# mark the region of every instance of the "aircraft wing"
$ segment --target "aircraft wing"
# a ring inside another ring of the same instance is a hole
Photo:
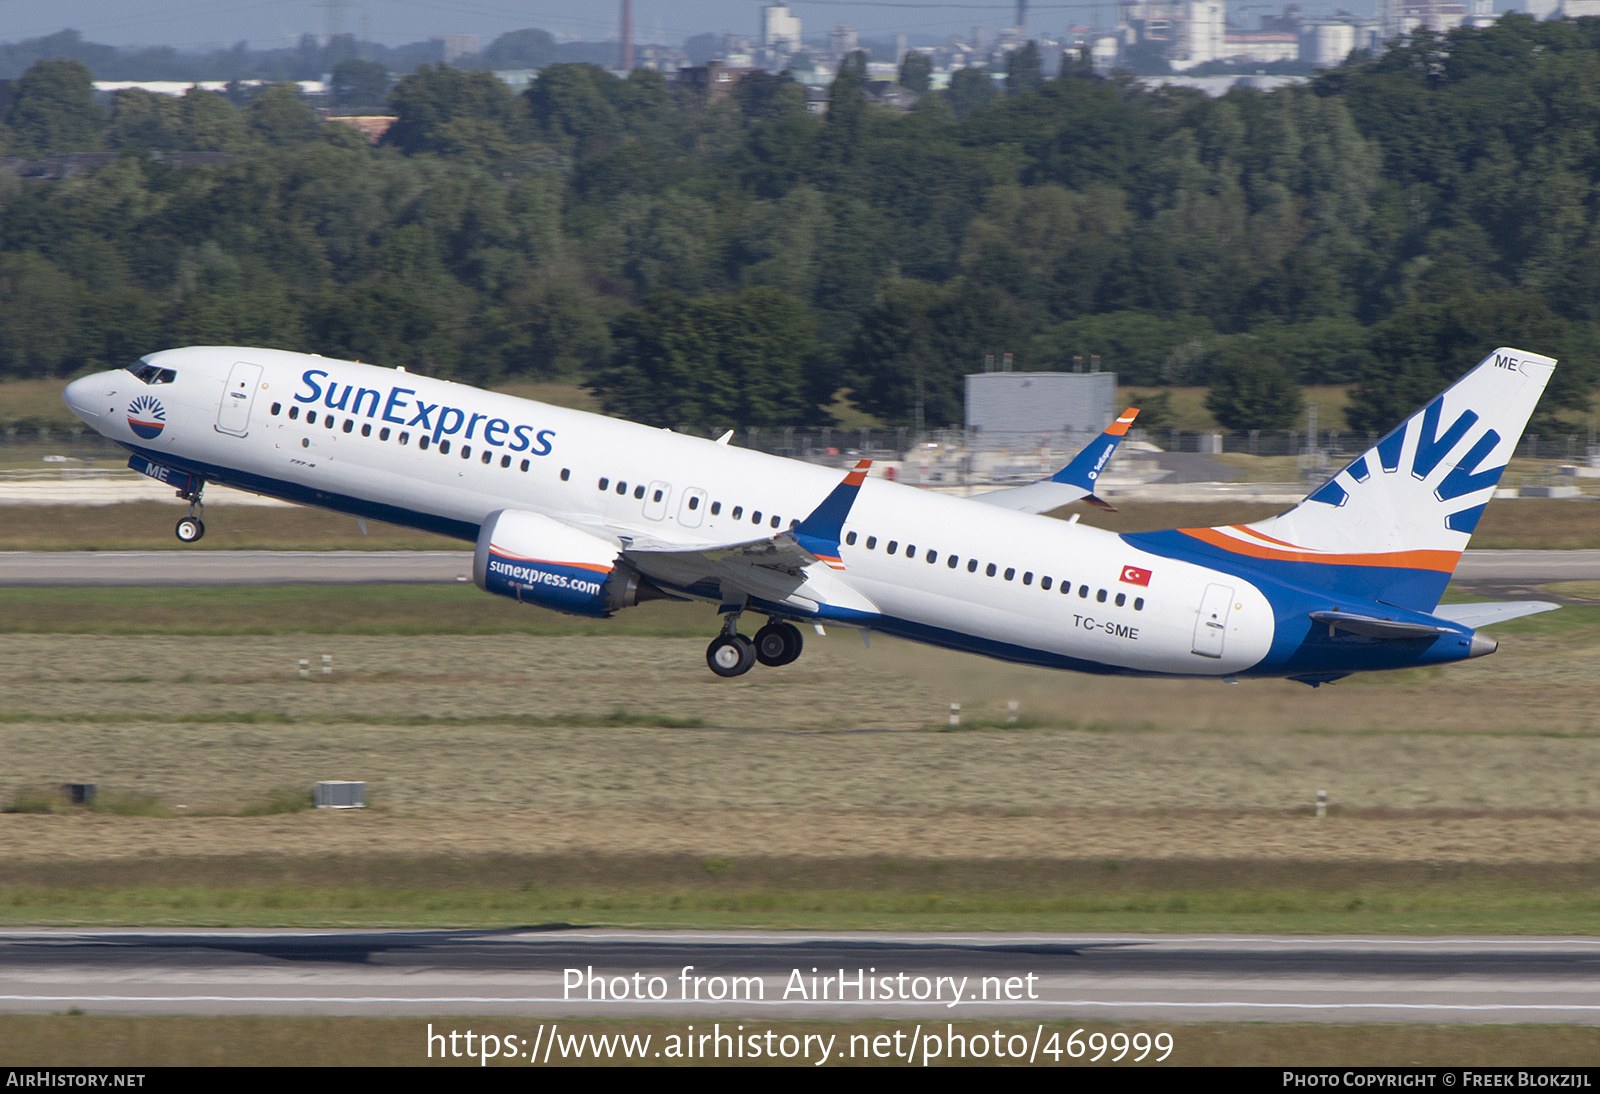
[[[1020,487],[1000,490],[973,496],[970,500],[1028,513],[1044,513],[1081,499],[1111,512],[1116,510],[1094,494],[1094,485],[1100,473],[1139,413],[1138,408],[1129,408],[1110,426],[1081,450],[1067,466],[1048,479]]]
[[[845,569],[839,555],[841,530],[871,463],[863,459],[811,514],[789,530],[767,537],[716,544],[682,545],[635,538],[623,540],[623,556],[642,574],[653,581],[704,596],[720,596],[723,605],[742,605],[751,600],[793,609],[808,615],[846,616],[877,613],[877,606],[832,572]]]
[[[1438,605],[1431,614],[1468,627],[1477,628],[1533,614],[1555,610],[1562,605],[1545,602],[1524,601],[1520,602],[1487,602]]]

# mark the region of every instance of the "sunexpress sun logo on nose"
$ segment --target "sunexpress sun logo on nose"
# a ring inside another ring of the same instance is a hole
[[[138,437],[148,440],[153,439],[160,435],[165,425],[165,411],[160,401],[150,395],[140,395],[129,404],[127,419],[130,427]]]

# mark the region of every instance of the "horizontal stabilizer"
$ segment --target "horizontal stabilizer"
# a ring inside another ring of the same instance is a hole
[[[1048,479],[1015,488],[994,491],[974,496],[970,500],[1027,513],[1044,513],[1082,499],[1108,511],[1116,511],[1093,493],[1097,479],[1139,413],[1138,408],[1129,408],[1105,430],[1081,450],[1069,464]]]
[[[1433,611],[1436,616],[1467,627],[1477,628],[1534,614],[1555,610],[1562,606],[1554,603],[1531,601],[1515,601],[1511,602],[1487,602],[1441,605]]]
[[[1448,633],[1457,633],[1454,629],[1428,624],[1397,621],[1379,617],[1331,610],[1310,612],[1311,618],[1328,625],[1330,634],[1336,630],[1382,639],[1404,639],[1429,638]]]

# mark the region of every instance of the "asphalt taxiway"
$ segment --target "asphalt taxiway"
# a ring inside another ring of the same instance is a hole
[[[73,1008],[104,1014],[446,1015],[909,1018],[920,1020],[989,1017],[1076,1019],[1600,1024],[1600,938],[1367,938],[1025,934],[936,934],[584,930],[556,929],[375,931],[295,930],[11,930],[0,932],[0,1012],[47,1013]]]

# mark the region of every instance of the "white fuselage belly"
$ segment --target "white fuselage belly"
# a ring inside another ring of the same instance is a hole
[[[121,419],[120,408],[137,379],[109,380],[103,433],[145,451],[252,477],[265,494],[278,482],[326,496],[332,508],[347,497],[475,527],[496,510],[524,508],[600,535],[711,544],[766,536],[809,514],[838,483],[837,471],[648,427],[383,368],[277,351],[253,353],[263,370],[243,437],[215,428],[236,354],[189,348],[146,358],[178,369],[178,381],[156,389],[167,404],[167,426],[156,440],[139,439]],[[1115,670],[1222,677],[1244,671],[1266,656],[1273,637],[1273,609],[1260,590],[1237,576],[1140,551],[1112,533],[878,480],[868,480],[852,508],[841,547],[842,579],[877,605],[884,629],[1019,660],[1066,658]],[[448,454],[418,447],[423,425],[408,425],[419,403],[463,411]],[[1230,601],[1214,656],[1195,653],[1201,604]],[[326,407],[328,382],[380,393],[363,401],[359,413]],[[525,424],[523,448],[505,428],[484,438],[490,421]],[[314,404],[302,375],[312,369],[329,373]],[[1147,587],[1121,581],[1127,566],[1150,572]],[[401,406],[385,406],[395,388],[406,392]],[[697,490],[702,501],[691,511],[686,500]]]

